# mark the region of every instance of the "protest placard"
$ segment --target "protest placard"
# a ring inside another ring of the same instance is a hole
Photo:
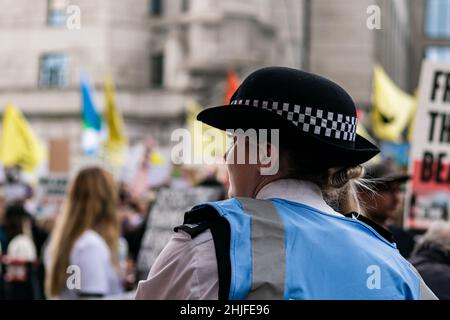
[[[412,180],[408,187],[406,201],[405,220],[406,228],[425,229],[434,221],[449,219],[450,201],[450,64],[438,64],[425,61],[422,67],[418,96],[418,102],[413,139],[411,149],[409,170],[412,176]]]
[[[65,174],[51,174],[40,178],[35,199],[35,208],[34,210],[38,217],[51,216],[60,213],[61,207],[65,199],[68,189],[69,177]]]
[[[174,233],[173,229],[177,226],[183,224],[184,213],[197,204],[206,202],[219,200],[223,193],[222,187],[193,187],[185,189],[166,188],[162,189],[158,192],[156,202],[150,211],[146,229],[139,254],[137,264],[138,278],[142,279],[146,277],[152,265],[164,247],[168,242]]]

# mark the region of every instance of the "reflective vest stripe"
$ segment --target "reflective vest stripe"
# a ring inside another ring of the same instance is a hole
[[[246,213],[251,216],[251,235],[252,257],[252,285],[251,290],[248,295],[248,299],[257,299],[261,300],[268,299],[282,299],[284,295],[285,283],[286,258],[285,237],[285,230],[284,225],[275,207],[271,201],[259,200],[247,198],[237,198]]]

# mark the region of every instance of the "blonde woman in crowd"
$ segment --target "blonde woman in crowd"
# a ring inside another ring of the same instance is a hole
[[[70,189],[65,211],[58,221],[52,234],[47,256],[46,293],[49,298],[69,299],[90,298],[98,298],[122,293],[122,286],[119,274],[119,242],[120,230],[117,212],[117,191],[112,175],[97,167],[92,167],[80,171]]]

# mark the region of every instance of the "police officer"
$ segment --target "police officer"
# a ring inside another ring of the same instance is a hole
[[[225,157],[230,180],[229,200],[200,204],[185,214],[184,225],[175,228],[175,233],[152,267],[147,280],[139,283],[136,299],[435,299],[434,295],[423,282],[417,272],[399,253],[389,234],[385,230],[361,215],[355,187],[364,170],[360,165],[379,153],[379,149],[356,133],[357,122],[355,106],[350,96],[338,85],[319,76],[298,70],[281,67],[268,67],[256,71],[249,75],[234,94],[229,105],[205,109],[198,116],[198,120],[222,130],[233,130],[233,143]],[[255,140],[251,133],[258,132]]]

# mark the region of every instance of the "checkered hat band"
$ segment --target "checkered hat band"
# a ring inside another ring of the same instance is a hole
[[[347,115],[299,105],[296,104],[271,101],[248,99],[231,100],[231,105],[244,105],[256,107],[273,111],[284,118],[288,120],[305,132],[325,137],[329,137],[345,141],[355,141],[356,137],[357,119],[358,118]]]

